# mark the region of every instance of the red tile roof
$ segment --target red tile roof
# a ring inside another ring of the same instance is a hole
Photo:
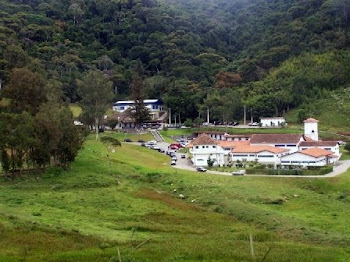
[[[339,143],[336,141],[304,141],[306,142],[302,142],[301,141],[300,146],[311,147],[330,146],[328,147],[332,147],[335,146]]]
[[[333,154],[332,152],[321,148],[311,148],[304,150],[298,152],[300,153],[311,156],[316,158],[324,156],[332,156]]]
[[[192,145],[217,145],[218,143],[218,142],[207,135],[205,134],[201,134],[201,135],[192,141]]]
[[[313,118],[309,118],[303,121],[305,123],[318,123],[319,121]]]
[[[284,144],[288,143],[293,144],[297,144],[300,140],[302,138],[302,134],[253,134],[251,137],[251,141],[250,139],[251,144]]]
[[[248,141],[218,141],[218,145],[223,148],[234,148],[239,146],[248,145],[251,143]]]
[[[281,153],[289,151],[290,150],[286,149],[270,146],[259,146],[250,145],[246,146],[241,146],[237,147],[232,150],[232,153],[257,153],[261,152],[266,151],[277,154],[277,153]]]

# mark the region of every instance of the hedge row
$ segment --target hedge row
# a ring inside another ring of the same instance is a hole
[[[317,169],[302,169],[298,170],[280,169],[261,169],[247,168],[246,170],[246,174],[257,174],[276,175],[299,175],[303,176],[310,175],[324,175],[333,171],[333,166],[327,166]]]

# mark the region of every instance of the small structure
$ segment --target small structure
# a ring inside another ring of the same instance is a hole
[[[281,165],[298,166],[306,167],[311,166],[324,166],[329,164],[333,164],[337,162],[339,158],[339,156],[335,155],[330,151],[320,148],[311,148],[296,152],[295,152],[291,154],[287,155],[281,157]]]
[[[277,127],[282,126],[286,124],[284,117],[264,117],[259,119],[261,120],[260,122],[262,127]]]
[[[309,118],[305,120],[304,121],[304,135],[315,141],[317,141],[319,140],[318,135],[318,123],[319,121],[313,118]]]

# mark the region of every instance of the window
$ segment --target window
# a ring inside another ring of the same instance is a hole
[[[200,148],[198,147],[200,146],[195,146],[196,149]]]
[[[233,157],[248,157],[248,155],[244,154],[237,154],[233,155]]]
[[[259,158],[271,158],[274,156],[272,155],[258,155]]]
[[[124,110],[126,108],[124,106],[120,106],[119,109],[120,110]]]
[[[256,155],[249,155],[249,157],[254,157]]]
[[[275,147],[285,147],[285,145],[283,145],[277,144],[279,145],[275,145]]]
[[[286,146],[288,147],[295,147],[297,145],[293,145],[289,144],[289,145]]]
[[[209,148],[209,146],[206,146],[206,148]]]
[[[325,150],[331,150],[331,148],[325,148]]]
[[[213,146],[213,148],[216,148],[216,146]]]
[[[152,109],[156,110],[157,108],[158,110],[158,105],[152,105]]]
[[[203,150],[205,147],[206,146],[202,146]]]

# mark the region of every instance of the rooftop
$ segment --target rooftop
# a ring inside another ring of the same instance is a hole
[[[218,142],[207,135],[205,134],[201,134],[200,136],[193,140],[191,144],[194,145],[217,145],[218,143]]]
[[[332,156],[333,154],[332,152],[321,148],[311,148],[304,150],[298,152],[300,153],[311,156],[316,158],[324,156]]]
[[[279,148],[271,146],[261,146],[248,145],[244,146],[241,146],[237,147],[232,150],[232,153],[257,153],[261,152],[266,151],[277,154],[277,153],[281,153],[289,151],[288,149]]]
[[[279,119],[283,120],[286,118],[282,117],[262,117],[259,119],[264,120],[275,119]]]
[[[319,121],[313,118],[309,118],[305,120],[304,119],[304,123],[318,123]]]
[[[249,145],[251,143],[248,141],[218,141],[218,145],[223,148],[233,148],[245,145]]]
[[[288,143],[293,144],[297,144],[300,140],[302,138],[302,134],[253,134],[251,137],[251,141],[250,139],[251,144],[284,144]]]
[[[133,100],[128,100],[124,101],[118,101],[114,103],[114,105],[125,104],[133,104],[136,102]],[[147,104],[150,103],[155,103],[161,101],[158,99],[147,99],[143,101],[143,102]]]
[[[339,143],[336,141],[304,141],[306,142],[302,142],[301,141],[300,146],[310,147],[317,146],[328,146],[332,147],[337,145]]]

